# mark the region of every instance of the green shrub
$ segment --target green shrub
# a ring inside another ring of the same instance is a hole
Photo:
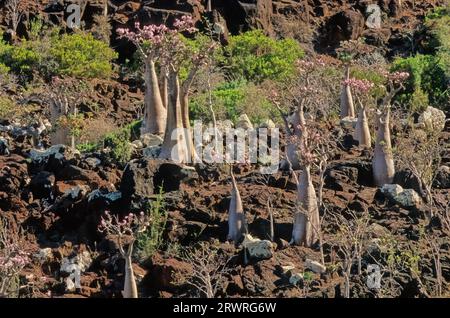
[[[358,79],[364,79],[374,83],[374,87],[371,91],[372,96],[375,98],[382,98],[386,91],[384,85],[387,79],[380,73],[369,69],[365,67],[355,66],[351,68],[351,76]]]
[[[4,96],[0,96],[0,120],[6,120],[11,119],[11,116],[15,113],[17,105],[9,98]]]
[[[162,236],[166,225],[168,215],[165,207],[162,188],[161,188],[155,199],[152,203],[147,206],[146,211],[147,214],[152,221],[150,226],[145,232],[138,234],[136,245],[139,258],[144,261],[152,257],[156,251],[160,248],[163,242]]]
[[[0,120],[6,120],[10,121],[13,119],[22,121],[24,123],[28,124],[30,120],[32,120],[37,111],[40,109],[40,106],[35,104],[23,105],[18,104],[12,99],[6,96],[0,96]]]
[[[136,121],[115,132],[106,135],[103,141],[104,147],[111,147],[111,154],[112,158],[120,163],[124,164],[130,160],[132,153],[132,147],[130,143],[133,140],[139,138],[139,131],[142,121]]]
[[[104,138],[104,143],[105,147],[111,147],[111,155],[113,159],[123,164],[130,160],[132,152],[132,149],[130,143],[130,131],[126,129],[121,129],[120,131],[109,134]]]
[[[447,76],[450,78],[450,4],[446,7],[439,7],[434,10],[429,14],[427,16],[425,20],[425,25],[432,37],[429,44],[430,48],[436,50],[436,55],[439,59],[442,66],[443,66]]]
[[[235,123],[241,114],[247,114],[252,123],[259,123],[266,119],[271,118],[271,111],[273,108],[266,98],[262,88],[255,84],[244,80],[236,80],[228,82],[222,82],[212,91],[213,107],[217,120],[223,120],[228,119]],[[211,113],[208,105],[209,99],[208,93],[192,96],[190,103],[190,110],[191,118],[208,122],[212,121]]]
[[[33,45],[35,43],[28,41],[24,40],[18,44],[13,46],[7,45],[0,50],[0,61],[10,68],[14,73],[21,75],[30,75],[33,71],[38,69],[42,57]]]
[[[7,76],[10,70],[10,68],[4,64],[2,63],[0,63],[0,77],[5,76]]]
[[[99,150],[100,146],[98,143],[84,142],[86,143],[81,143],[76,145],[76,149],[82,153],[91,153],[96,151]]]
[[[399,95],[399,101],[414,105],[424,105],[424,96],[428,96],[428,104],[438,107],[443,108],[448,101],[450,94],[448,83],[448,79],[445,73],[445,68],[438,57],[431,55],[425,55],[417,54],[416,56],[405,58],[398,58],[393,63],[393,70],[399,70],[408,71],[411,75],[406,85],[406,92]]]
[[[105,43],[94,38],[92,34],[78,32],[74,34],[64,34],[52,45],[51,52],[58,64],[58,68],[57,73],[71,76],[89,78],[107,78],[111,76],[112,72],[112,66],[111,61],[117,57],[117,54]]]
[[[31,34],[31,40],[22,39],[18,44],[10,45],[0,40],[0,63],[4,64],[17,74],[29,77],[35,72],[48,77],[56,75],[66,75],[75,77],[92,78],[107,78],[111,76],[112,72],[112,60],[117,58],[117,54],[105,43],[94,38],[92,34],[79,32],[74,34],[65,34],[61,36],[57,33],[58,29],[44,30],[37,22],[32,25]]]
[[[230,74],[235,78],[246,78],[248,81],[261,82],[266,79],[279,80],[295,75],[295,61],[303,57],[304,53],[297,41],[290,39],[276,40],[266,36],[261,30],[256,30],[244,33],[240,35],[230,37],[229,44],[225,49],[225,53],[227,57],[225,63],[229,68]]]

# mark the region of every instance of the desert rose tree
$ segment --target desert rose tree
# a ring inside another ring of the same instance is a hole
[[[136,32],[121,28],[117,30],[119,37],[126,38],[136,45],[143,59],[145,67],[144,73],[145,83],[144,112],[144,117],[142,127],[142,132],[160,135],[164,134],[166,125],[167,113],[161,94],[156,67],[156,63],[161,61],[167,36],[170,31],[165,25],[152,25],[141,27],[139,23],[135,23]]]
[[[125,272],[124,289],[122,292],[124,298],[138,298],[138,292],[132,265],[132,254],[135,241],[138,234],[144,232],[150,224],[149,218],[142,212],[138,215],[130,214],[124,217],[124,220],[120,221],[118,215],[111,215],[107,210],[102,218],[99,227],[99,231],[115,238],[119,249],[120,255],[125,259]]]
[[[377,129],[376,134],[376,139],[372,164],[374,181],[377,186],[381,186],[392,183],[395,175],[395,169],[391,143],[390,124],[390,112],[392,99],[403,87],[402,82],[406,80],[409,76],[409,73],[404,72],[385,73],[388,83],[388,91],[381,105],[381,109],[377,109],[376,120]]]
[[[341,119],[346,117],[355,118],[355,113],[354,100],[351,87],[349,84],[351,67],[352,61],[358,56],[365,53],[369,52],[370,48],[361,41],[357,40],[350,40],[348,41],[343,41],[337,51],[340,59],[344,67],[344,79],[342,83],[341,89],[340,102],[340,111]]]
[[[246,221],[242,201],[235,177],[232,170],[234,168],[230,167],[231,173],[232,188],[228,219],[229,230],[227,238],[237,244],[243,237],[246,232]]]
[[[287,101],[295,106],[290,120],[284,112],[281,106],[283,98],[274,89],[270,94],[269,98],[273,104],[277,107],[282,117],[285,124],[285,131],[288,138],[286,148],[286,160],[290,169],[297,170],[301,169],[300,159],[298,152],[298,142],[303,138],[302,127],[306,127],[305,113],[305,109],[314,112],[320,108],[319,104],[323,102],[321,94],[317,88],[317,81],[320,81],[319,71],[321,67],[325,67],[325,62],[320,58],[308,60],[301,60],[297,61],[298,80],[285,89],[288,93]]]
[[[124,29],[119,29],[119,34],[135,43],[146,60],[146,90],[147,109],[144,124],[146,132],[164,135],[164,140],[160,155],[161,159],[170,159],[182,163],[190,162],[195,156],[195,152],[190,131],[189,108],[189,94],[191,86],[198,71],[215,45],[211,43],[206,47],[201,48],[195,52],[188,46],[183,38],[182,33],[194,33],[198,30],[194,26],[194,22],[191,16],[183,16],[174,22],[172,29],[162,25],[151,25],[141,28],[137,23],[135,32]],[[186,65],[189,70],[185,80],[180,82],[180,72]],[[155,65],[157,60],[160,67],[160,75],[159,84]]]
[[[319,130],[314,130],[312,126],[305,125],[301,127],[302,131],[302,138],[296,140],[301,161],[302,170],[299,176],[293,173],[294,178],[297,184],[297,199],[296,204],[297,208],[294,217],[294,223],[291,243],[298,245],[303,245],[309,247],[320,241],[320,224],[319,207],[316,192],[312,180],[311,169],[314,163],[319,159],[317,156],[317,149],[321,142],[321,136]]]
[[[348,82],[350,78],[350,62],[345,60],[344,65],[344,79],[343,84],[341,89],[340,102],[340,110],[341,118],[349,117],[354,119],[355,113],[354,102],[351,87]]]

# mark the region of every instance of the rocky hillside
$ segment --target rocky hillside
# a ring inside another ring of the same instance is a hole
[[[114,251],[114,240],[101,239],[97,231],[100,217],[106,209],[122,215],[150,200],[155,200],[162,185],[167,219],[162,236],[166,251],[157,252],[145,263],[133,264],[141,296],[195,296],[197,291],[179,282],[179,275],[187,276],[194,270],[200,270],[181,257],[180,248],[195,242],[204,242],[227,258],[231,268],[226,273],[218,295],[230,297],[343,297],[343,274],[336,265],[339,259],[335,224],[329,218],[325,224],[324,247],[328,269],[320,264],[319,250],[289,245],[292,231],[292,210],[295,206],[296,186],[289,174],[279,173],[266,177],[253,167],[236,167],[235,172],[246,213],[249,231],[254,238],[269,239],[271,209],[274,220],[274,244],[265,245],[265,241],[256,242],[245,264],[242,249],[226,242],[228,211],[230,200],[230,181],[226,166],[199,165],[188,167],[142,157],[142,148],[138,148],[124,170],[109,160],[105,151],[80,155],[61,145],[54,146],[43,152],[30,149],[30,144],[17,140],[10,146],[10,156],[0,156],[0,208],[14,224],[20,223],[29,229],[26,249],[33,257],[33,266],[27,268],[21,277],[23,296],[54,297],[119,297],[123,281],[121,260]],[[438,218],[427,222],[429,209],[414,192],[398,192],[373,186],[370,154],[352,146],[339,150],[326,172],[323,199],[330,214],[336,213],[354,217],[370,216],[366,229],[369,245],[362,256],[363,267],[373,263],[375,259],[393,252],[402,264],[392,278],[392,286],[384,285],[383,296],[427,297],[429,288],[435,285],[432,254],[426,243],[421,237],[424,227],[438,234],[441,228]],[[447,205],[450,200],[450,171],[443,168],[432,192],[437,204]],[[67,282],[69,264],[79,264],[82,271],[81,289],[76,289]],[[367,288],[365,280],[352,278],[351,296],[366,297],[374,294]],[[441,254],[442,273],[445,280],[450,280],[450,255],[447,250]],[[414,179],[404,178],[409,174],[399,171],[399,190],[415,188]],[[420,262],[420,277],[415,274],[412,262],[416,256]],[[450,129],[444,134],[446,145],[450,140]],[[337,128],[335,133],[346,135],[346,129]],[[149,140],[142,139],[138,144],[147,144]],[[445,157],[444,162],[450,163],[450,157]]]

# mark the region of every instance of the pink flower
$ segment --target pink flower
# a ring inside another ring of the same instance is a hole
[[[374,83],[371,82],[367,80],[363,79],[362,80],[354,78],[350,78],[350,79],[344,81],[343,84],[346,85],[350,86],[350,87],[363,93],[367,93],[374,87]]]

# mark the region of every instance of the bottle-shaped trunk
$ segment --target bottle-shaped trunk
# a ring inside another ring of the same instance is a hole
[[[155,63],[153,60],[147,60],[145,64],[145,86],[146,86],[144,102],[144,119],[142,127],[142,133],[148,133],[162,135],[165,131],[167,116],[166,110],[164,106],[160,91]]]
[[[306,123],[305,117],[304,114],[304,109],[303,105],[299,105],[296,110],[293,117],[292,124],[294,129],[294,133],[298,138],[299,136],[300,138],[303,127],[305,127]]]
[[[289,170],[297,170],[301,169],[301,162],[299,156],[298,150],[299,146],[296,142],[291,143],[291,142],[286,145],[286,155],[288,160],[286,167]]]
[[[295,113],[292,121],[293,129],[293,140],[288,142],[286,149],[286,155],[290,164],[292,170],[297,170],[301,169],[301,164],[298,152],[299,146],[300,141],[303,136],[302,130],[304,130],[306,123],[303,105],[299,105]]]
[[[167,67],[163,65],[162,67],[161,65],[160,76],[160,83],[161,83],[160,87],[160,91],[161,97],[163,104],[163,105],[167,110],[168,102],[168,78]]]
[[[50,133],[50,138],[52,145],[61,144],[68,145],[66,144],[71,143],[70,132],[67,127],[62,127],[59,122],[62,116],[68,115],[69,108],[67,99],[63,97],[52,97],[50,103],[50,120],[52,124],[56,129]]]
[[[132,267],[131,252],[127,250],[127,255],[124,256],[125,260],[125,272],[124,289],[122,293],[124,299],[125,298],[138,298],[138,294],[136,282],[134,274],[134,271]],[[132,249],[132,246],[130,245],[129,249]]]
[[[189,112],[189,87],[183,87],[181,90],[181,101],[182,117],[183,127],[185,130],[185,138],[187,145],[187,151],[188,151],[187,155],[190,161],[191,162],[195,160],[197,155],[195,149],[191,131],[190,119]]]
[[[371,135],[368,121],[367,114],[365,107],[361,107],[359,111],[358,118],[355,131],[354,139],[358,141],[359,142],[359,146],[366,148],[371,148]]]
[[[354,103],[352,94],[350,86],[347,84],[343,84],[341,89],[340,104],[341,114],[341,118],[349,117],[354,118],[355,116]],[[350,68],[348,64],[345,69],[345,80],[348,80],[350,77]]]
[[[388,107],[385,114],[379,111],[377,113],[377,125],[376,140],[372,165],[373,165],[373,173],[374,181],[377,186],[382,186],[385,184],[389,184],[393,182],[395,172],[394,163],[392,152],[391,140],[390,133],[390,111]]]
[[[246,224],[242,201],[233,172],[231,172],[232,185],[231,198],[229,209],[228,220],[229,230],[227,238],[232,241],[238,243],[243,237],[246,232]]]
[[[320,222],[319,217],[319,213],[316,195],[313,184],[311,179],[310,166],[306,165],[301,173],[297,186],[297,201],[298,211],[296,211],[294,218],[293,235],[292,240],[294,244],[310,247],[319,240]]]
[[[182,118],[180,96],[180,88],[178,75],[175,70],[171,69],[169,72],[169,92],[167,114],[167,122],[165,134],[160,156],[161,159],[169,159],[180,163],[184,163],[188,162],[188,154]]]

